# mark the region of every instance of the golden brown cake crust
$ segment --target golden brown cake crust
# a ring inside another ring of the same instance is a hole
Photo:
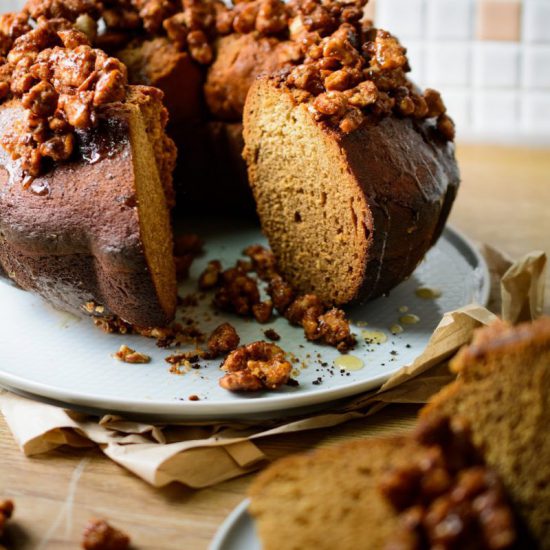
[[[112,105],[103,112],[99,126],[92,134],[81,134],[80,149],[89,161],[77,160],[57,165],[49,172],[33,181],[30,188],[25,189],[22,172],[0,147],[0,262],[4,272],[22,288],[36,292],[55,306],[75,313],[116,314],[131,323],[144,326],[162,326],[172,319],[175,307],[175,279],[166,292],[173,295],[172,305],[161,305],[160,291],[156,288],[145,255],[141,232],[136,190],[135,156],[147,154],[150,164],[155,164],[152,148],[148,151],[137,151],[130,138],[131,128],[143,123],[138,106],[129,103]],[[9,102],[0,107],[0,133],[21,119],[22,109],[18,102]]]
[[[290,64],[292,60],[297,54],[297,45],[290,42],[271,37],[263,37],[252,34],[232,34],[219,39],[216,45],[216,59],[208,71],[207,78],[204,88],[205,99],[211,113],[222,120],[231,121],[241,121],[244,105],[249,88],[260,74],[269,74]]]

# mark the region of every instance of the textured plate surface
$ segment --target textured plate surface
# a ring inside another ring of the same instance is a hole
[[[261,544],[255,530],[254,522],[248,511],[249,500],[247,499],[238,505],[227,517],[217,532],[209,547],[209,550],[261,550]]]
[[[102,411],[161,416],[172,419],[236,417],[250,415],[280,415],[353,395],[382,384],[388,377],[421,353],[444,312],[455,309],[474,301],[486,303],[489,287],[487,267],[472,245],[454,230],[447,228],[443,236],[409,279],[400,285],[388,296],[348,310],[359,345],[351,353],[364,363],[362,370],[342,372],[332,364],[339,354],[335,349],[306,342],[300,328],[290,326],[286,320],[276,317],[265,326],[228,314],[216,314],[211,307],[211,295],[206,295],[196,307],[179,308],[178,317],[193,318],[205,333],[227,320],[236,327],[243,344],[264,338],[263,330],[273,328],[281,335],[280,346],[297,357],[298,387],[287,387],[277,392],[243,395],[232,394],[218,387],[220,361],[201,361],[201,368],[182,375],[171,374],[164,358],[175,351],[159,349],[152,340],[138,336],[108,335],[95,328],[90,320],[77,318],[54,310],[37,297],[22,291],[0,279],[0,302],[3,306],[0,321],[0,384],[8,388],[72,406]],[[210,259],[220,259],[225,267],[233,265],[246,245],[265,241],[257,228],[227,221],[214,226],[211,222],[192,226],[206,241],[206,254],[194,261],[189,279],[180,289],[180,296],[195,292],[199,274]],[[151,364],[135,365],[122,363],[112,358],[122,343],[153,357]],[[364,330],[384,332],[388,340],[381,344],[368,343],[362,335]],[[420,287],[438,288],[442,295],[436,299],[422,299],[414,292]],[[416,324],[400,324],[400,317],[414,313],[419,319]],[[389,328],[399,323],[405,330],[393,336]],[[192,393],[200,397],[199,401],[187,400]]]

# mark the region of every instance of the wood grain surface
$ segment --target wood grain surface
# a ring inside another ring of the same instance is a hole
[[[0,498],[13,498],[17,509],[4,544],[13,549],[65,549],[79,547],[84,524],[90,517],[104,517],[131,535],[134,549],[205,549],[224,518],[244,497],[253,474],[197,492],[175,484],[161,490],[152,488],[103,456],[99,449],[79,450],[65,449],[26,459],[18,449],[4,421],[0,417]],[[463,179],[462,187],[450,221],[474,240],[487,242],[515,257],[534,249],[550,250],[550,150],[537,150],[467,145],[459,147],[458,153]],[[271,460],[287,454],[377,433],[397,432],[411,426],[417,409],[411,406],[397,406],[384,410],[373,417],[334,428],[268,439],[261,445]],[[546,290],[547,304],[550,304],[550,284]]]

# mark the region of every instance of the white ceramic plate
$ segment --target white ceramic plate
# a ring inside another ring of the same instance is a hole
[[[211,550],[261,550],[261,543],[256,533],[254,521],[248,512],[248,507],[250,502],[247,498],[233,510],[225,520],[218,530],[208,549]]]
[[[287,351],[294,353],[305,366],[298,375],[299,387],[285,387],[279,391],[247,395],[232,394],[218,387],[220,361],[201,362],[202,368],[183,375],[171,374],[164,357],[175,351],[157,348],[154,341],[139,336],[109,335],[99,330],[87,319],[80,319],[54,310],[39,298],[14,287],[4,281],[0,281],[0,384],[9,389],[87,410],[158,416],[168,419],[200,419],[251,416],[274,416],[294,413],[301,408],[314,406],[350,396],[380,385],[390,376],[421,353],[444,312],[458,308],[473,301],[486,304],[489,288],[489,279],[485,263],[470,243],[454,230],[447,228],[443,236],[410,278],[386,296],[348,311],[360,344],[351,354],[363,360],[364,368],[353,372],[342,372],[332,364],[340,354],[333,348],[307,342],[300,328],[290,326],[286,320],[278,317],[265,326],[230,314],[214,314],[210,294],[196,306],[178,311],[178,315],[195,319],[206,334],[225,320],[231,322],[240,334],[242,344],[265,338],[262,331],[272,327],[281,335],[280,346]],[[189,279],[180,290],[181,296],[195,291],[199,274],[210,259],[219,258],[225,267],[233,264],[247,245],[264,241],[258,229],[235,222],[204,223],[194,228],[206,241],[206,254],[194,262]],[[153,357],[151,364],[139,365],[121,363],[112,357],[122,343]],[[417,324],[403,325],[404,333],[392,335],[389,329],[399,321],[405,307],[420,319]],[[363,330],[383,331],[389,339],[382,345],[369,344],[360,336]],[[440,289],[442,296],[433,300],[420,299],[414,291],[422,286]],[[188,396],[199,395],[200,401],[189,401]]]

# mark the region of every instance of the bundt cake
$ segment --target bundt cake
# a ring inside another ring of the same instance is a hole
[[[550,548],[550,445],[545,433],[550,419],[550,317],[513,327],[500,322],[478,331],[471,345],[460,351],[451,366],[459,375],[456,381],[442,389],[422,411],[415,431],[396,437],[366,439],[279,460],[258,476],[250,488],[251,505],[249,509],[256,521],[263,548],[347,548],[384,549],[473,548],[477,549]]]
[[[138,325],[158,324],[171,318],[175,296],[168,213],[175,203],[184,211],[204,209],[231,212],[246,211],[254,197],[260,218],[285,278],[301,292],[314,292],[329,306],[383,294],[409,275],[442,230],[459,184],[452,143],[454,128],[438,93],[430,89],[422,94],[405,76],[409,68],[404,50],[393,36],[373,28],[362,16],[366,0],[248,0],[228,6],[219,0],[28,0],[23,11],[0,18],[0,97],[4,134],[0,136],[5,179],[2,188],[6,213],[1,215],[3,269],[25,288],[38,290],[56,305],[74,310],[93,303],[93,314],[114,313]],[[118,238],[123,216],[115,216],[113,205],[130,195],[133,229],[125,225],[126,242]],[[104,155],[88,154],[94,140],[114,142],[114,152]],[[110,179],[115,161],[126,163],[131,177]],[[163,91],[171,122],[154,91],[133,86],[152,86]],[[103,209],[92,219],[84,204]],[[122,259],[120,265],[104,256],[105,249]],[[132,279],[132,284],[108,280],[110,275]],[[136,313],[144,299],[151,305],[141,316]],[[172,186],[176,152],[172,138],[180,149]],[[101,187],[102,199],[87,197]],[[48,258],[58,250],[57,265]],[[76,187],[68,189],[68,173]]]

